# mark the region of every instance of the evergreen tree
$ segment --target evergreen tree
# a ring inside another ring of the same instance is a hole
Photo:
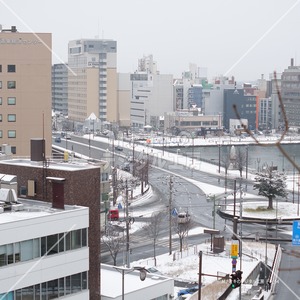
[[[267,167],[265,171],[263,172],[256,173],[255,182],[253,187],[258,190],[258,194],[265,197],[269,199],[268,209],[273,209],[273,200],[277,197],[281,197],[286,198],[288,194],[286,190],[286,175],[283,173],[281,173],[276,170],[275,171],[273,167]]]

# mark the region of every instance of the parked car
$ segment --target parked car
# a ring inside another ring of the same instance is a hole
[[[190,215],[186,212],[182,212],[178,213],[178,223],[184,224],[182,223],[188,223],[190,220]]]
[[[123,148],[120,146],[115,146],[115,150],[119,151],[123,151]]]
[[[55,140],[56,143],[60,143],[61,142],[61,138],[60,137],[56,137]]]
[[[109,209],[108,216],[108,220],[112,220],[116,221],[119,220],[119,213],[118,209],[111,209],[110,211]]]
[[[121,169],[127,172],[130,172],[130,164],[128,162],[124,163],[121,167]]]
[[[178,297],[188,294],[193,294],[198,291],[199,287],[198,286],[194,286],[194,287],[187,288],[179,290],[177,296],[178,294]]]

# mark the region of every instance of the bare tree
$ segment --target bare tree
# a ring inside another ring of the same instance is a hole
[[[192,220],[189,219],[189,220],[183,223],[178,223],[178,219],[177,217],[174,221],[175,232],[176,232],[179,238],[179,248],[180,252],[182,252],[184,243],[186,240],[188,236],[189,230],[192,228],[193,224]]]
[[[235,166],[238,171],[239,169],[240,175],[241,178],[244,166],[246,166],[246,162],[247,158],[246,152],[245,150],[241,148],[237,148],[236,151],[236,155]]]
[[[118,253],[123,249],[125,242],[125,238],[123,234],[121,235],[123,236],[119,236],[119,232],[117,232],[113,226],[109,226],[106,231],[106,235],[102,235],[101,238],[102,242],[107,246],[111,256],[112,257],[114,266],[116,266],[116,262]]]
[[[163,228],[163,221],[165,217],[165,215],[161,212],[159,213],[152,213],[149,223],[143,227],[147,233],[150,238],[152,239],[153,243],[153,251],[154,263],[155,267],[157,265],[156,256],[156,245],[159,233],[160,233]]]

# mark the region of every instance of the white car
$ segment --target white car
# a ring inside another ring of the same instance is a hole
[[[180,212],[178,215],[178,223],[182,224],[184,223],[188,223],[190,220],[190,215],[186,212]]]

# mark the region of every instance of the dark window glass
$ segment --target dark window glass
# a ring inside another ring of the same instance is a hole
[[[71,249],[71,240],[70,242],[71,238],[71,234],[72,233],[68,232],[65,237],[66,243],[66,251]]]
[[[7,72],[16,72],[16,66],[14,65],[8,65],[7,68]]]
[[[32,286],[28,286],[30,287],[22,288],[22,300],[30,300],[34,299],[34,287]]]
[[[60,278],[59,281],[59,294],[60,298],[62,296],[64,296],[64,278]]]
[[[41,240],[41,256],[44,256],[46,253],[46,248],[47,250],[46,243],[46,237],[42,237]]]
[[[63,252],[64,250],[64,234],[62,233],[60,234],[59,235],[59,252]]]
[[[82,275],[82,287],[83,291],[85,289],[87,289],[87,272],[83,272]]]
[[[48,284],[48,299],[54,299],[58,298],[58,279],[54,279],[56,280],[49,281]]]
[[[65,292],[66,290],[66,295],[70,294],[71,292],[71,278],[72,277],[68,276],[66,278],[66,287]]]
[[[36,284],[38,285],[35,285],[35,292],[34,290],[35,295],[35,299],[40,299],[40,284]]]
[[[85,228],[83,229],[82,230],[82,247],[86,247],[87,245],[87,229]]]
[[[81,291],[81,273],[77,273],[79,274],[75,274],[71,276],[71,294],[76,293]]]
[[[58,235],[56,234],[48,236],[47,237],[47,255],[57,254],[58,252]]]

